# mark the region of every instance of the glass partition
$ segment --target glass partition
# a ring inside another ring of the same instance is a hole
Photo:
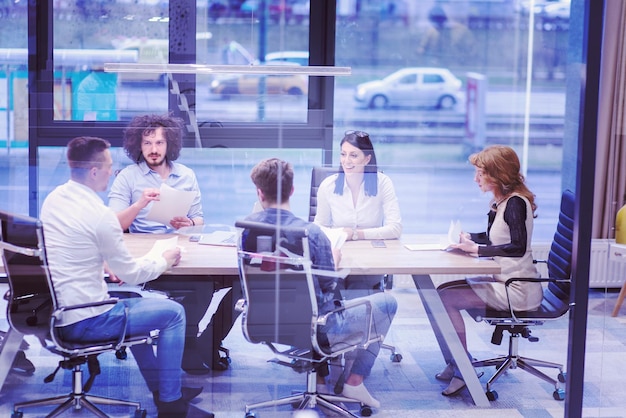
[[[379,168],[392,179],[399,200],[405,234],[445,234],[451,221],[460,220],[465,230],[478,232],[486,229],[490,195],[482,193],[474,182],[474,169],[466,160],[471,153],[491,144],[508,144],[518,152],[529,187],[536,194],[538,208],[533,237],[533,250],[542,255],[554,234],[562,188],[563,142],[577,140],[564,134],[568,54],[570,46],[569,1],[481,0],[345,0],[329,1],[285,0],[245,1],[241,0],[91,1],[52,1],[53,81],[50,91],[38,92],[53,97],[50,108],[35,109],[53,116],[35,122],[36,138],[29,138],[26,1],[17,1],[0,10],[0,69],[0,169],[4,186],[0,187],[0,208],[28,214],[30,198],[36,200],[37,211],[47,194],[69,176],[62,143],[77,135],[103,136],[112,141],[116,170],[132,163],[121,149],[122,128],[137,114],[171,112],[184,117],[188,134],[179,161],[196,171],[202,188],[205,222],[231,225],[251,211],[257,197],[249,177],[250,169],[262,158],[276,156],[292,162],[296,171],[292,210],[296,215],[307,219],[311,168],[320,165],[339,165],[339,142],[347,130],[363,130],[373,138]],[[165,64],[185,60],[184,49],[189,49],[189,64],[270,66],[306,66],[329,65],[351,67],[352,76],[329,78],[301,75],[197,74],[180,78],[163,72],[105,73],[104,62]],[[178,6],[194,12],[193,21],[181,29]],[[36,169],[29,163],[28,140],[37,142]],[[27,182],[36,173],[36,188]]]

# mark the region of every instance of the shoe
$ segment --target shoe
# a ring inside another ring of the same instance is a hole
[[[11,367],[11,371],[19,373],[28,376],[32,376],[36,369],[34,365],[26,356],[23,350],[20,349],[15,356]]]
[[[181,398],[175,401],[169,402],[159,402],[157,405],[158,414],[158,418],[185,418],[189,409],[189,403],[187,402],[181,397]]]
[[[454,367],[452,363],[448,363],[445,369],[443,370],[439,373],[435,375],[436,380],[445,381],[449,382],[454,376]]]
[[[441,392],[445,396],[454,396],[458,394],[466,385],[464,381],[461,377],[453,376],[450,381],[450,384]],[[477,378],[481,378],[485,372],[481,371],[477,373]]]
[[[211,369],[203,363],[202,364],[196,365],[192,367],[183,367],[183,370],[187,373],[193,375],[205,375],[209,373],[210,373]]]
[[[366,387],[362,383],[357,386],[348,385],[344,383],[342,395],[348,398],[354,399],[366,405],[376,408],[380,408],[380,402],[371,396]]]
[[[214,371],[224,371],[228,369],[230,365],[229,350],[225,348],[220,346],[217,350],[214,350],[212,359],[211,366]],[[220,353],[223,351],[227,356],[222,357]]]
[[[204,375],[210,373],[211,369],[204,363],[200,357],[194,354],[189,354],[183,353],[182,368],[186,373],[193,375]]]
[[[461,392],[466,386],[466,384],[462,378],[455,376],[453,376],[449,384],[441,393],[445,396],[454,396]]]
[[[204,387],[188,387],[184,386],[181,388],[181,392],[182,396],[181,399],[188,403],[202,393]],[[156,407],[163,403],[159,401],[159,390],[153,392],[153,397]]]

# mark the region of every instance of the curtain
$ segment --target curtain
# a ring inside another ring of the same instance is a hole
[[[626,3],[622,0],[607,0],[605,4],[605,17],[604,34],[601,63],[601,79],[598,108],[598,124],[596,158],[596,170],[594,182],[594,190],[592,238],[615,238],[615,219],[617,211],[626,203],[626,44]]]

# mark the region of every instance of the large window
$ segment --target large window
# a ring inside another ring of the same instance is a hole
[[[70,1],[12,2],[0,9],[0,208],[36,215],[46,194],[68,177],[63,145],[77,135],[103,136],[113,142],[116,168],[132,163],[120,149],[123,128],[135,114],[172,112],[186,121],[187,134],[180,161],[194,169],[200,178],[206,223],[232,224],[250,211],[256,199],[248,170],[263,157],[278,156],[291,161],[296,169],[296,193],[291,205],[296,215],[306,218],[311,167],[339,163],[339,142],[347,130],[367,131],[374,142],[379,167],[392,179],[399,199],[405,233],[445,233],[451,220],[461,220],[465,231],[484,231],[489,197],[477,188],[467,156],[484,146],[497,143],[513,146],[520,157],[528,184],[538,199],[533,242],[548,243],[554,231],[562,185],[563,150],[566,139],[566,99],[568,52],[571,47],[569,15],[574,6],[567,0],[335,0],[196,0],[142,1],[136,0]],[[228,70],[228,66],[246,67],[317,66],[351,67],[351,76],[326,77],[297,74],[256,74]],[[108,72],[104,64],[197,64],[222,67],[217,70],[183,74],[154,71]],[[27,2],[40,27],[36,40],[28,37]]]

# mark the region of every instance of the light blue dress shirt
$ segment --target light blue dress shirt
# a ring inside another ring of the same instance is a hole
[[[203,217],[201,195],[197,179],[193,170],[180,163],[172,163],[172,170],[165,182],[157,172],[149,168],[145,161],[135,164],[126,167],[118,173],[112,185],[108,196],[109,200],[108,205],[116,213],[127,208],[140,199],[146,187],[159,189],[163,183],[175,189],[185,191],[196,191],[197,195],[193,201],[187,216],[191,218]],[[130,226],[129,231],[133,233],[169,233],[175,230],[172,226],[153,221],[147,220],[146,217],[153,203],[151,202],[139,212],[137,216]]]

